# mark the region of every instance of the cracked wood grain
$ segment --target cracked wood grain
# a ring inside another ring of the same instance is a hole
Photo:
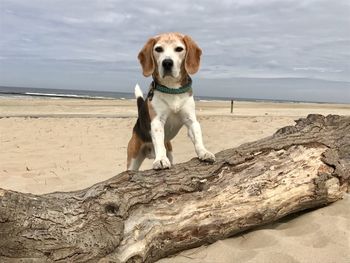
[[[161,171],[124,172],[110,179],[83,190],[64,193],[59,192],[42,195],[26,194],[0,189],[0,262],[17,262],[21,259],[33,262],[152,262],[180,251],[216,241],[257,226],[271,222],[297,211],[323,206],[342,198],[343,194],[349,190],[350,172],[350,118],[332,115],[326,117],[319,115],[310,115],[306,118],[297,120],[296,125],[282,128],[270,137],[217,153],[217,162],[213,164],[201,163],[196,158],[185,163],[176,165],[169,170]]]

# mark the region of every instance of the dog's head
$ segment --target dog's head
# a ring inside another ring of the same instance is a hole
[[[140,52],[138,58],[142,66],[143,71],[143,75],[147,77],[153,75],[156,79],[161,80],[173,79],[179,81],[188,74],[194,74],[198,71],[200,63],[201,50],[191,37],[177,33],[166,33],[151,38],[148,40]]]

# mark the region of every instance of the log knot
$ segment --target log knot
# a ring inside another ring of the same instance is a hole
[[[119,210],[119,206],[117,204],[113,203],[109,203],[105,204],[105,211],[107,214],[112,216],[117,214]]]

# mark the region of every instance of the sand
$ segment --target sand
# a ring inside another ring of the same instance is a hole
[[[137,114],[135,100],[91,100],[34,98],[24,97],[10,98],[0,97],[0,188],[39,194],[57,191],[69,191],[81,189],[111,177],[125,170],[126,148]],[[305,214],[296,218],[287,220],[229,239],[217,242],[211,245],[184,252],[173,258],[161,260],[160,262],[298,262],[350,262],[348,254],[350,250],[350,197],[331,205]],[[197,114],[202,127],[205,144],[210,151],[216,152],[271,135],[280,127],[294,124],[294,120],[312,113],[350,115],[350,105],[297,103],[243,102],[234,102],[234,113],[230,114],[230,102],[213,102],[199,101],[197,105]],[[196,156],[193,147],[184,128],[173,142],[175,162],[182,162]],[[152,161],[147,160],[140,169],[150,169]]]

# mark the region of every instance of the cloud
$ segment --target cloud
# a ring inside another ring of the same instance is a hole
[[[103,0],[52,0],[49,5],[40,0],[2,0],[0,31],[2,35],[0,42],[0,72],[2,76],[15,76],[14,78],[0,77],[0,84],[16,83],[18,79],[28,75],[24,72],[30,70],[33,76],[25,80],[31,86],[30,81],[34,78],[40,78],[46,71],[55,72],[53,79],[39,82],[41,87],[56,81],[56,77],[73,74],[75,78],[74,82],[90,88],[95,88],[83,77],[72,73],[85,71],[94,74],[115,71],[115,78],[111,77],[101,82],[97,88],[103,89],[111,86],[107,81],[113,81],[121,85],[120,89],[129,84],[128,80],[140,75],[140,70],[136,56],[139,50],[150,36],[167,31],[179,31],[191,35],[203,49],[202,69],[197,77],[201,79],[218,79],[228,81],[233,78],[308,78],[350,82],[350,36],[348,32],[350,25],[350,3],[346,0],[333,1],[321,0],[287,0],[283,1],[271,0],[259,0],[191,1],[183,0],[168,2],[157,0],[123,1]],[[61,85],[72,88],[70,77]],[[44,66],[34,72],[32,68],[40,63]],[[122,81],[116,78],[121,74],[124,76]]]

